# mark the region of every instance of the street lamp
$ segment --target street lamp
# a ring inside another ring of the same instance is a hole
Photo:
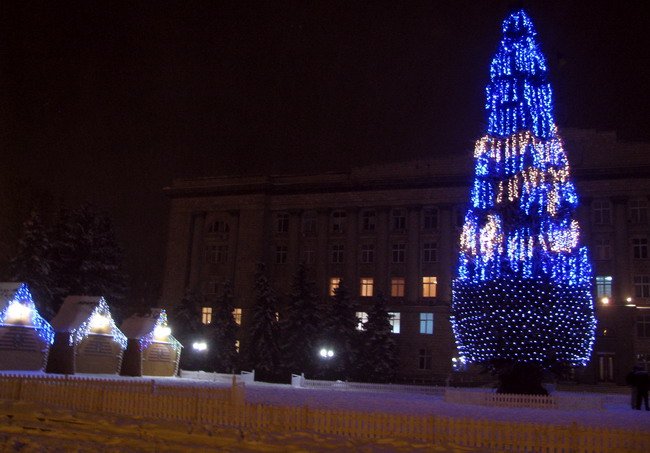
[[[192,346],[195,351],[199,352],[203,352],[207,350],[207,343],[204,341],[196,341],[198,342],[194,342]]]
[[[334,351],[330,349],[324,348],[322,348],[319,353],[321,357],[325,359],[329,359],[333,357],[334,355]]]

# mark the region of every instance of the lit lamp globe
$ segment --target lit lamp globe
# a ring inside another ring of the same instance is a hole
[[[19,302],[15,301],[7,307],[6,315],[5,320],[9,323],[23,323],[28,321],[31,314],[31,308]]]
[[[109,320],[107,316],[97,313],[92,316],[90,323],[90,328],[94,331],[105,331],[109,324]]]
[[[164,339],[168,338],[171,333],[171,328],[167,326],[161,325],[159,325],[155,327],[154,332],[154,337],[157,339]]]

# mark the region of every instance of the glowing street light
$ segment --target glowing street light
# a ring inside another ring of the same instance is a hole
[[[319,352],[319,353],[322,358],[329,359],[333,357],[334,355],[334,351],[330,349],[322,348]]]
[[[202,352],[207,350],[207,343],[203,341],[197,341],[199,342],[194,342],[192,346],[194,350],[198,352]]]

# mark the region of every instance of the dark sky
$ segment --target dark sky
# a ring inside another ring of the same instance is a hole
[[[113,215],[119,236],[126,248],[127,267],[136,286],[161,280],[168,203],[160,190],[174,178],[235,173],[254,174],[335,170],[368,163],[468,153],[484,128],[484,87],[488,79],[488,66],[500,39],[501,24],[512,1],[373,1],[157,2],[5,2],[0,13],[0,139],[4,166],[1,176],[48,189],[56,200],[62,197],[71,207],[88,198]],[[550,66],[558,126],[616,130],[622,139],[650,141],[650,16],[646,2],[546,1],[523,2],[537,27],[539,41]]]

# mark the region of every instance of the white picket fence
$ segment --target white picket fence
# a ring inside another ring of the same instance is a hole
[[[474,390],[446,389],[444,393],[445,402],[484,406],[522,408],[552,409],[567,410],[596,410],[598,411],[603,409],[603,397],[594,395],[584,395],[558,394],[546,396],[540,395],[501,394],[483,390]]]
[[[147,380],[123,380],[98,378],[0,374],[0,398],[48,403],[72,410],[171,420],[233,428],[245,431],[272,432],[292,431],[377,439],[381,438],[408,439],[446,446],[451,444],[463,447],[496,450],[548,453],[650,453],[650,431],[599,428],[584,426],[574,423],[570,425],[540,424],[459,418],[431,415],[405,415],[386,413],[372,413],[350,410],[333,410],[299,407],[250,404],[244,402],[244,385],[236,382],[231,374],[231,388],[206,385],[185,384],[179,379],[166,382]]]
[[[229,384],[234,376],[237,383],[250,384],[254,383],[255,379],[255,371],[241,371],[240,375],[233,374],[219,373],[200,371],[194,371],[180,370],[179,375],[181,378],[207,381],[212,382],[224,383]]]
[[[291,379],[292,386],[297,388],[301,387],[306,388],[329,389],[349,390],[392,393],[392,392],[403,393],[412,393],[436,396],[444,396],[445,388],[441,387],[391,384],[384,384],[366,383],[342,381],[333,381],[306,379],[303,374],[300,375],[292,374]]]

